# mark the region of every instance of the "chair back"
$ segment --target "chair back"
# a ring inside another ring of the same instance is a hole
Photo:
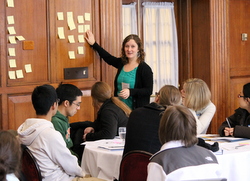
[[[22,167],[21,172],[22,170],[22,175],[24,176],[26,181],[42,181],[42,178],[40,170],[35,158],[34,157],[28,148],[24,145],[22,145],[22,158],[21,163],[22,161]]]
[[[147,166],[150,161],[149,160],[152,155],[151,153],[144,151],[139,150],[135,150],[127,153],[126,153],[122,159],[120,166],[120,170],[119,181],[146,181],[147,177]]]

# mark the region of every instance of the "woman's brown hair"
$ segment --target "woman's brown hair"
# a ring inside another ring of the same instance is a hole
[[[111,88],[107,83],[103,82],[99,81],[101,82],[96,82],[92,87],[91,91],[91,95],[93,99],[93,106],[98,107],[107,100],[109,99],[120,108],[121,108],[128,117],[131,112],[131,109],[123,102],[117,97],[112,96],[112,92]]]
[[[191,113],[189,109],[184,106],[180,105],[175,105],[177,106],[169,106],[165,111],[162,117],[160,122],[159,133],[159,138],[161,143],[163,144],[170,141],[182,141],[183,144],[187,147],[193,146],[197,143],[196,130],[196,121],[192,113]]]
[[[137,36],[139,35],[131,34],[127,36],[123,41],[121,51],[121,57],[123,61],[124,64],[127,64],[128,62],[128,58],[126,57],[125,50],[124,51],[126,43],[132,39],[135,41],[138,46],[138,58],[137,60],[139,64],[140,64],[140,63],[145,61],[145,54],[142,42],[140,38]]]

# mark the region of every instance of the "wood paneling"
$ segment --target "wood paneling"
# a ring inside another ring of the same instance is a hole
[[[8,98],[8,104],[9,122],[8,120],[9,126],[8,124],[9,129],[16,129],[28,118],[33,118],[36,116],[31,100],[31,95],[29,94],[25,95],[9,95]]]

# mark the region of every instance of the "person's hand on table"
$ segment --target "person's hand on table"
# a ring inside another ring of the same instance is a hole
[[[234,128],[225,127],[224,132],[225,136],[233,136]]]

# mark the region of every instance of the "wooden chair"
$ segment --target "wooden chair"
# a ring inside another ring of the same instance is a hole
[[[134,150],[136,151],[131,151],[125,154],[123,158],[122,159],[120,166],[120,170],[119,181],[146,181],[147,177],[147,166],[150,161],[149,160],[152,155],[151,153],[144,151],[138,150]]]
[[[42,178],[40,170],[35,158],[34,157],[28,148],[24,145],[22,145],[22,160],[21,158],[22,166],[21,173],[25,180],[28,181],[42,181]]]

